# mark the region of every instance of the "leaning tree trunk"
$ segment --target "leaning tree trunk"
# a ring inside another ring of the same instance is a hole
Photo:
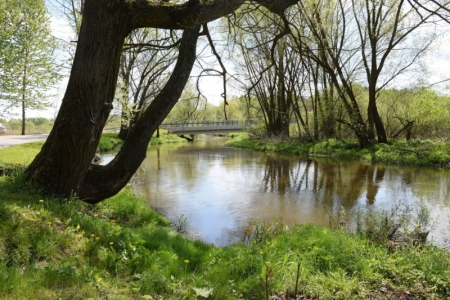
[[[96,1],[86,1],[82,25],[80,31],[77,48],[66,92],[53,128],[41,151],[26,171],[28,178],[36,183],[46,192],[53,195],[68,196],[78,191],[94,156],[105,123],[110,112],[118,75],[120,56],[125,38],[129,32],[129,16],[120,9],[104,9],[110,4],[108,0],[98,0]]]
[[[196,58],[196,45],[199,33],[200,25],[192,29],[186,29],[183,34],[176,65],[167,83],[145,111],[141,115],[139,119],[132,126],[121,149],[114,159],[107,166],[95,165],[91,165],[78,193],[79,198],[90,203],[97,203],[108,197],[113,196],[125,186],[139,167],[146,156],[148,144],[154,132],[170,111],[177,102],[181,94],[188,79]]]

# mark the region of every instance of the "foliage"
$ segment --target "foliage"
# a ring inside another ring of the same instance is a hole
[[[18,2],[7,0],[1,8],[0,15],[6,25],[0,32],[0,37],[2,49],[0,57],[3,63],[0,70],[1,96],[2,100],[6,100],[3,104],[8,109],[3,112],[11,112],[11,107],[22,107],[22,119],[25,118],[26,109],[44,109],[50,105],[47,101],[50,95],[46,92],[59,80],[58,69],[55,61],[54,52],[57,46],[55,38],[51,36],[50,31],[49,20],[44,1],[24,1]],[[21,129],[24,135],[25,127]]]
[[[149,145],[157,145],[169,143],[182,143],[187,142],[187,140],[178,136],[178,135],[171,133],[166,130],[160,129],[160,134],[158,138],[155,134],[150,141]]]
[[[213,107],[207,103],[205,99],[196,95],[195,89],[192,83],[188,82],[182,94],[180,99],[174,107],[166,118],[166,121],[173,122],[177,122],[189,120],[209,120],[214,119],[214,110],[219,108]]]
[[[125,189],[115,196],[95,206],[71,199],[46,198],[32,185],[24,181],[24,174],[19,171],[8,177],[0,177],[0,272],[0,299],[65,298],[111,298],[130,299],[163,297],[169,299],[225,298],[230,299],[261,299],[277,294],[292,297],[295,290],[298,296],[325,299],[358,299],[372,297],[401,297],[445,299],[450,297],[450,257],[448,252],[429,245],[392,250],[383,241],[371,239],[367,234],[353,235],[342,229],[331,230],[311,225],[295,226],[289,230],[281,221],[270,225],[257,224],[254,233],[247,242],[223,248],[215,248],[198,241],[191,241],[170,229],[168,220],[149,208],[145,202]],[[429,220],[425,211],[414,222],[406,215],[396,215],[407,223],[426,228]],[[377,219],[376,215],[365,215],[366,219]],[[29,149],[37,148],[40,144],[29,144]],[[2,149],[0,157],[4,162],[6,156]],[[327,147],[336,148],[336,143],[329,143]],[[190,221],[180,216],[182,222]]]
[[[100,152],[108,152],[116,150],[122,146],[123,142],[118,136],[117,132],[108,132],[102,134],[99,144],[98,148]],[[166,130],[160,130],[160,135],[158,138],[155,134],[150,141],[149,145],[156,145],[168,143],[182,143],[187,141],[180,137],[175,134],[170,133]]]
[[[393,250],[395,246],[402,247],[416,246],[424,244],[429,232],[433,229],[434,224],[429,211],[425,206],[420,206],[416,212],[411,205],[397,203],[388,211],[383,210],[375,212],[373,211],[363,212],[359,211],[356,216],[356,231],[379,244],[388,244]]]

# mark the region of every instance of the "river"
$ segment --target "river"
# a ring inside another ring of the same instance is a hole
[[[278,222],[291,226],[295,224],[312,223],[325,226],[335,225],[340,208],[345,210],[345,226],[354,229],[355,225],[354,217],[357,211],[378,210],[389,210],[400,205],[407,205],[416,208],[422,205],[428,208],[436,225],[428,238],[438,244],[446,244],[450,225],[449,217],[450,211],[449,189],[450,185],[450,170],[376,165],[355,161],[339,161],[327,158],[319,158],[307,159],[293,155],[285,156],[231,148],[224,146],[225,139],[217,138],[196,141],[192,143],[165,145],[149,148],[146,159],[132,181],[133,191],[147,199],[149,205],[175,223],[183,227],[193,236],[206,242],[219,246],[229,245],[243,240],[248,236],[255,224]]]

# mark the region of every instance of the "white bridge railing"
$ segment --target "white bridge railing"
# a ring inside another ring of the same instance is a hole
[[[160,127],[165,128],[178,127],[182,126],[184,127],[188,127],[219,126],[220,126],[240,125],[238,120],[205,120],[201,121],[197,120],[188,120],[190,121],[169,122],[163,122],[160,126]]]
[[[205,120],[201,121],[197,120],[189,120],[191,121],[170,122],[166,122],[162,123],[159,127],[173,132],[179,134],[211,133],[221,133],[236,132],[243,131],[244,127],[253,125],[253,120],[248,120],[241,122],[238,120]]]

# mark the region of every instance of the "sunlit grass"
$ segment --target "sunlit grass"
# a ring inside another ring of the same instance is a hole
[[[0,149],[0,165],[29,165],[34,158],[39,152],[44,142],[40,141],[38,142],[28,143],[4,148]]]

